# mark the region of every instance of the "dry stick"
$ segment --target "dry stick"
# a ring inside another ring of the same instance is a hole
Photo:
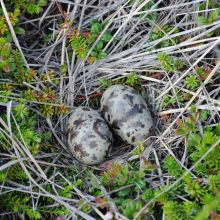
[[[185,109],[183,108],[179,108],[177,109],[172,109],[164,111],[157,113],[157,115],[162,116],[160,115],[165,115],[175,113],[181,112],[181,111]],[[195,107],[199,108],[197,109],[210,110],[214,110],[218,109],[216,110],[220,111],[220,107],[216,107],[207,105],[200,105]],[[191,108],[192,107],[189,107],[185,110],[189,111]]]
[[[90,8],[103,9],[113,10],[117,10],[117,9],[106,7],[95,6],[80,4],[76,3],[66,0],[56,0],[61,3],[65,3],[70,5],[81,6]],[[55,2],[57,1],[55,0],[49,0]]]

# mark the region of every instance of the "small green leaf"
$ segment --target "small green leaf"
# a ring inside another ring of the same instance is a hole
[[[92,58],[93,57],[97,57],[98,56],[97,52],[93,51],[91,53]]]
[[[10,71],[14,71],[16,66],[14,66],[16,65],[10,62],[7,63],[10,65]]]
[[[161,47],[164,47],[162,48],[167,47],[169,46],[169,41],[168,40],[164,40],[166,41],[163,41],[160,43]]]
[[[25,34],[25,30],[23,28],[19,27],[14,27],[14,30],[16,34]]]
[[[10,64],[6,62],[5,62],[3,63],[2,64],[2,69],[6,72],[10,72]]]
[[[184,135],[185,133],[186,132],[182,129],[178,128],[177,130],[176,128],[175,135]]]
[[[178,96],[178,100],[182,102],[183,100],[184,102],[184,100],[183,96]]]
[[[37,2],[38,6],[46,6],[47,5],[47,1],[45,0],[38,0]]]
[[[1,56],[5,56],[8,57],[11,51],[12,47],[11,43],[7,42],[7,44],[6,42],[2,48],[1,52]]]
[[[203,4],[199,6],[199,11],[201,11],[205,10],[206,6]]]
[[[134,182],[137,186],[141,188],[145,188],[146,186],[146,182],[145,182],[141,179],[136,179],[138,180],[134,180],[136,181]]]
[[[101,32],[101,25],[98,23],[94,23],[92,26],[91,30],[93,34],[97,34]]]
[[[217,9],[211,13],[210,18],[213,20],[211,21],[215,21],[217,19],[218,15],[218,10]]]
[[[135,180],[131,177],[128,177],[128,179],[127,183],[133,183],[134,181]]]
[[[135,209],[139,211],[143,206],[143,203],[139,201],[139,203],[138,201]]]
[[[102,49],[103,47],[103,41],[100,40],[96,45],[94,49],[96,51],[98,51]]]
[[[133,213],[135,209],[135,205],[133,201],[131,199],[127,204],[126,209],[130,210],[131,213]]]
[[[156,33],[152,32],[149,34],[149,37],[154,41],[158,39],[158,37]]]
[[[103,29],[106,27],[109,22],[109,20],[107,20],[103,22],[101,26],[102,26]]]
[[[166,94],[164,97],[164,102],[168,103],[170,100],[170,99]]]
[[[132,212],[128,209],[127,208],[124,212],[125,217],[130,218],[128,219],[132,218]]]
[[[198,26],[200,26],[207,25],[209,22],[207,18],[202,16],[200,16],[200,18],[199,16],[197,20],[198,22]]]
[[[118,196],[121,197],[127,196],[130,192],[131,191],[131,187],[129,187],[125,189],[118,192]]]
[[[121,173],[125,176],[128,176],[129,168],[127,163],[124,163],[122,169]]]
[[[208,116],[208,111],[204,110],[199,110],[200,114],[200,120],[205,121],[207,120]]]
[[[197,74],[200,75],[205,71],[200,67],[197,67],[196,70]]]
[[[197,134],[196,133],[192,133],[190,134],[189,135],[188,143],[189,145],[193,145],[197,147],[201,144],[200,143],[201,137]]]
[[[143,177],[146,175],[144,172],[142,172],[138,174],[138,177],[142,178]]]
[[[6,38],[7,42],[11,42],[12,40],[12,35],[10,31],[8,31],[6,35]]]
[[[56,34],[52,35],[54,34],[51,34],[47,35],[45,38],[44,36],[44,41],[49,41],[53,39],[53,35],[55,40],[56,39],[58,35]]]
[[[180,128],[184,128],[184,126],[183,122],[179,119],[177,119],[177,123]]]
[[[177,98],[175,97],[173,98],[172,98],[170,102],[171,104],[175,104],[177,102]]]
[[[196,111],[196,106],[192,106],[190,110],[191,110],[192,113],[195,113]]]
[[[59,70],[62,74],[63,73],[67,72],[67,66],[65,64],[61,66]]]
[[[119,182],[123,184],[127,182],[128,177],[124,176],[120,176],[119,181],[121,181]]]
[[[109,42],[110,41],[112,37],[110,31],[107,30],[103,35],[101,38],[101,40],[106,41],[104,42]]]
[[[98,23],[100,22],[96,19],[91,19],[90,23],[93,25],[93,24]]]
[[[211,32],[205,35],[207,36],[211,36],[216,32],[214,31]]]
[[[100,58],[104,58],[108,57],[108,54],[105,52],[100,52],[98,56]]]
[[[119,200],[122,206],[128,205],[126,204],[130,201],[132,200],[130,199],[124,199],[126,200],[122,199],[119,198]]]
[[[40,138],[36,136],[35,136],[32,138],[35,142],[40,143],[41,142],[41,138]]]

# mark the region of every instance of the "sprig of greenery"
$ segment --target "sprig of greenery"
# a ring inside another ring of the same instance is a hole
[[[154,32],[152,32],[149,34],[149,38],[148,42],[152,42],[159,39],[164,37],[166,34],[170,34],[168,33],[174,28],[167,25],[163,26],[159,25],[159,27],[156,27]],[[181,37],[182,36],[180,36],[172,38],[172,40],[168,39],[169,40],[165,40],[161,42],[155,46],[154,45],[154,49],[165,48],[163,47],[173,46],[175,42],[176,44],[178,41]],[[176,30],[174,30],[172,34],[175,34],[179,32],[179,31],[178,27]]]
[[[74,30],[72,34],[68,34],[71,44],[72,48],[77,56],[81,58],[81,59],[85,59],[89,50],[94,42],[95,42],[99,35],[107,24],[107,22],[105,22],[101,25],[96,19],[92,19],[90,22],[92,26],[90,32],[83,32],[81,35],[78,30]],[[100,40],[96,45],[91,53],[91,57],[88,57],[88,61],[90,64],[94,62],[95,61],[99,60],[108,56],[107,52],[103,52],[103,49],[106,43],[110,41],[111,37],[111,33],[107,30],[103,35]]]
[[[168,71],[174,71],[178,68],[181,68],[185,63],[182,62],[177,59],[175,62],[174,59],[170,56],[165,53],[166,52],[162,52],[157,55],[158,59],[158,61],[160,64],[163,70]]]
[[[184,83],[188,86],[185,87],[189,88],[194,89],[198,87],[199,85],[200,80],[198,80],[196,75],[190,74],[189,74],[187,78],[186,76],[186,79]]]
[[[205,16],[200,16],[197,18],[198,26],[208,25],[213,23],[218,17],[220,14],[220,9],[217,9],[213,11],[212,12],[209,17],[210,18],[203,17]],[[216,32],[214,31],[213,31],[208,34],[207,35],[207,36],[211,36]]]
[[[41,7],[47,5],[47,1],[45,0],[31,0],[33,1],[29,0],[6,0],[6,2],[9,2],[11,6],[12,4],[14,7],[14,8],[26,10],[27,12],[31,14],[38,13],[41,11]]]

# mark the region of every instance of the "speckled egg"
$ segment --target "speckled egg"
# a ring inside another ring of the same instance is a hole
[[[105,91],[101,100],[101,114],[109,124],[116,134],[123,140],[134,146],[138,145],[138,141],[143,141],[152,136],[153,132],[153,121],[150,112],[146,103],[142,96],[138,92],[132,88],[128,86],[122,85],[114,85],[109,88]],[[146,146],[150,144],[153,140],[149,139],[145,143]]]
[[[112,146],[112,135],[106,122],[97,112],[90,108],[86,107],[77,107],[71,115],[68,121],[67,140],[70,149],[74,157],[79,161],[85,164],[89,165],[93,165],[98,164],[102,162],[107,159],[111,150]]]

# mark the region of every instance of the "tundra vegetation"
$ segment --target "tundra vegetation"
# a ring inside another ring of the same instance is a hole
[[[0,219],[74,219],[99,220],[103,219],[122,220],[182,220],[220,219],[220,78],[220,3],[215,0],[188,1],[150,0],[78,1],[56,0],[0,0],[0,170]],[[131,86],[141,94],[149,106],[154,122],[155,130],[152,143],[147,149],[141,141],[135,148],[121,141],[118,137],[114,135],[113,148],[109,158],[103,163],[96,166],[83,165],[73,158],[68,149],[66,137],[66,131],[68,115],[78,106],[88,106],[99,112],[102,94],[109,87],[117,84]]]

